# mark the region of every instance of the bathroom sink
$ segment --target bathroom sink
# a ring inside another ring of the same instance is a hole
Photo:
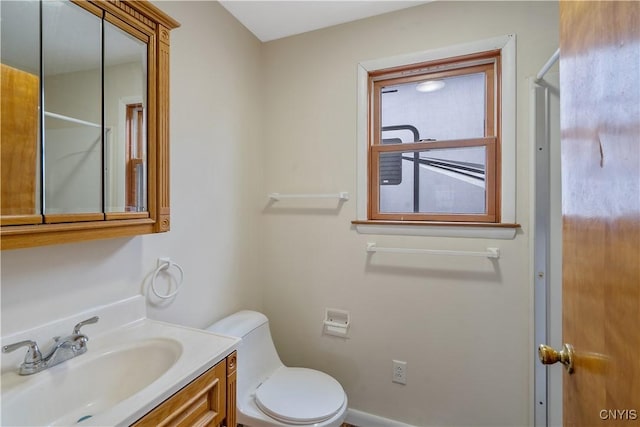
[[[67,426],[81,423],[135,394],[156,380],[175,364],[183,349],[178,341],[167,339],[151,339],[136,343],[118,347],[93,355],[87,354],[34,375],[33,380],[3,395],[2,424],[15,426],[28,425],[38,425]]]
[[[224,358],[238,346],[239,339],[205,331],[144,318],[144,299],[137,297],[123,302],[103,307],[101,311],[93,310],[48,324],[39,329],[33,329],[2,337],[3,344],[31,338],[47,347],[47,339],[59,332],[67,330],[78,321],[99,314],[100,322],[85,329],[89,339],[86,353],[32,375],[18,375],[18,367],[25,353],[16,351],[9,354],[3,354],[1,384],[1,426],[129,426]]]

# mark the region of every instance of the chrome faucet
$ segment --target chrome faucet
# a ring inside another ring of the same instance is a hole
[[[28,347],[23,363],[20,365],[18,373],[21,375],[28,375],[36,373],[56,365],[62,362],[83,354],[87,351],[87,345],[88,337],[80,332],[80,328],[86,325],[97,323],[99,319],[97,315],[75,325],[72,333],[68,336],[63,338],[59,337],[53,337],[54,343],[44,356],[42,354],[36,342],[31,340],[27,340],[4,346],[2,349],[3,353],[11,352],[23,347]]]

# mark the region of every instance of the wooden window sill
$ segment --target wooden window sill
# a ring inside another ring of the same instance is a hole
[[[521,224],[507,223],[452,222],[397,221],[369,220],[355,220],[351,223],[359,234],[394,235],[422,236],[443,237],[484,238],[506,240],[514,239],[517,232]]]

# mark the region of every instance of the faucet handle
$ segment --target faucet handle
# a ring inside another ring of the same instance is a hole
[[[87,343],[89,339],[86,335],[80,334],[76,335],[73,335],[74,339],[73,349],[76,351],[86,348],[86,343]]]
[[[12,352],[22,347],[28,346],[27,352],[24,359],[24,364],[31,364],[39,362],[42,360],[42,356],[38,346],[36,342],[31,340],[26,340],[8,345],[3,346],[2,349],[3,353]]]
[[[74,334],[79,335],[80,333],[80,328],[86,325],[90,324],[94,324],[98,322],[99,318],[97,315],[93,317],[80,322],[74,326],[73,333]]]

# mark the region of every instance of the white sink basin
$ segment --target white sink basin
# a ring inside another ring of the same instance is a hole
[[[42,426],[46,425],[61,426],[68,426],[85,422],[89,425],[89,419],[140,391],[164,374],[171,367],[175,364],[182,352],[182,347],[178,341],[165,339],[150,339],[133,344],[117,347],[99,354],[86,354],[37,374],[30,381],[2,396],[2,424],[14,426]]]
[[[89,339],[86,353],[33,375],[19,376],[15,367],[2,374],[1,381],[2,392],[1,399],[2,416],[0,426],[127,426],[131,424],[228,355],[237,346],[239,339],[143,318],[128,324],[118,326],[92,335],[87,327]],[[104,326],[109,321],[105,315]]]

